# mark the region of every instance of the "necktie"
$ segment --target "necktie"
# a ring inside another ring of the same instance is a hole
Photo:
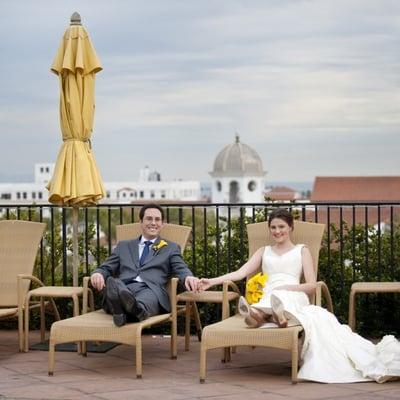
[[[152,241],[146,241],[144,242],[145,246],[143,250],[142,254],[140,258],[140,265],[141,267],[144,263],[148,254],[149,254],[149,250],[151,245],[153,244]]]

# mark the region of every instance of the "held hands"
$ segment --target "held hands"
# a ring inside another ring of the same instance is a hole
[[[196,277],[192,276],[187,276],[185,280],[185,286],[188,291],[192,291],[196,293],[199,293],[201,290],[200,279]]]
[[[96,290],[100,291],[105,287],[105,283],[103,275],[99,273],[95,273],[91,275],[90,280],[92,285]]]
[[[201,278],[200,281],[200,291],[203,291],[209,289],[212,285],[213,287],[212,279],[205,278]]]
[[[185,285],[187,290],[192,291],[196,293],[199,293],[203,291],[208,289],[215,284],[212,279],[202,278],[200,279],[196,277],[190,276],[188,276],[185,281]]]

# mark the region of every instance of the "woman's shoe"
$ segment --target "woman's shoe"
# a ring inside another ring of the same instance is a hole
[[[262,311],[260,311],[251,307],[243,296],[241,296],[239,300],[239,306],[238,304],[240,314],[245,317],[245,324],[252,328],[257,328],[263,325],[267,320],[267,315],[264,316]]]
[[[250,306],[246,300],[242,295],[239,299],[239,305],[238,303],[239,311],[239,312],[241,315],[246,317],[250,315]]]
[[[285,313],[284,306],[280,299],[272,294],[271,297],[272,314],[274,322],[281,328],[286,328],[288,325],[288,320]]]

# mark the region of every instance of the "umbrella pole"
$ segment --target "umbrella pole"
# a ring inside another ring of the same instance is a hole
[[[72,245],[73,257],[73,264],[72,268],[73,278],[73,286],[78,286],[78,281],[79,261],[79,257],[78,234],[78,227],[79,207],[74,206],[72,210],[72,227],[73,241]]]

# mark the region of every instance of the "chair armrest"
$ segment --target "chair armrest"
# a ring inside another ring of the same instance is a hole
[[[171,309],[171,313],[173,317],[177,312],[177,294],[179,279],[175,277],[172,277],[170,281],[168,289],[170,301]]]
[[[82,305],[82,314],[84,314],[88,312],[88,300],[89,290],[90,276],[87,276],[83,277],[83,286]]]
[[[324,297],[327,303],[327,310],[333,313],[333,305],[329,289],[325,282],[323,281],[318,281],[316,284],[316,305],[321,306],[322,299],[322,295]]]
[[[25,298],[25,296],[28,290],[24,287],[24,282],[25,280],[29,280],[39,285],[40,286],[45,286],[43,282],[34,276],[33,275],[25,274],[18,274],[17,277],[17,288],[18,306],[21,310],[24,306]]]
[[[235,282],[228,280],[223,282],[223,292],[225,292],[229,291],[229,288],[231,288],[240,295],[241,295],[239,288],[236,284]]]
[[[222,319],[225,319],[229,317],[229,305],[228,292],[230,288],[240,296],[241,294],[239,289],[237,285],[232,281],[224,281],[223,284],[223,290],[222,297],[223,295],[222,302]]]

